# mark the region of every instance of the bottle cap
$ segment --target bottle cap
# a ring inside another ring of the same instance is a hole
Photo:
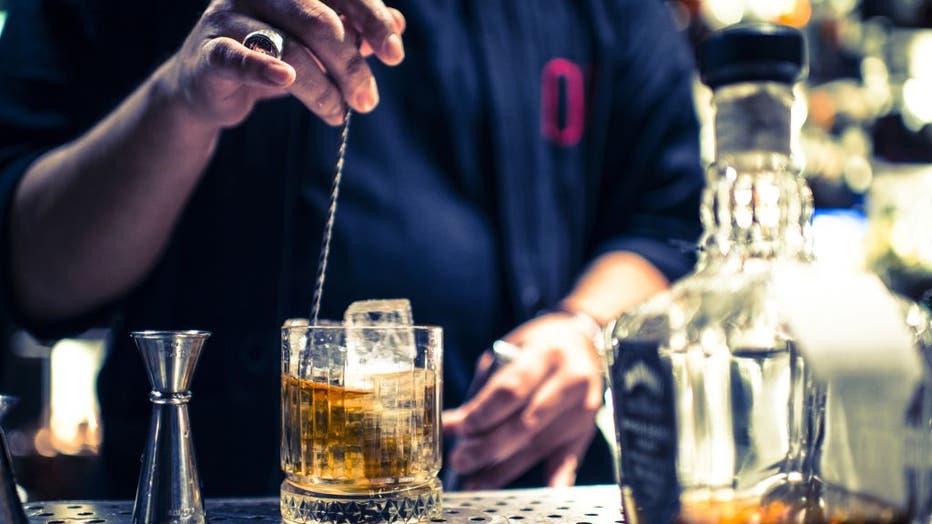
[[[730,84],[752,81],[770,81],[791,84],[802,78],[806,69],[806,56],[804,39],[800,31],[788,26],[762,23],[735,25],[713,33],[700,44],[699,61],[702,81],[713,89]]]

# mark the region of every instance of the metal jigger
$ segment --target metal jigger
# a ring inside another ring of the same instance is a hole
[[[8,444],[2,428],[0,426],[0,522],[14,524],[28,524],[18,493]],[[19,400],[14,397],[0,394],[0,422],[9,409],[13,407]]]
[[[210,333],[203,331],[143,331],[131,333],[143,358],[152,388],[149,397],[154,406],[134,505],[133,524],[203,524],[206,518],[194,454],[187,404],[191,397],[189,386],[201,350]]]

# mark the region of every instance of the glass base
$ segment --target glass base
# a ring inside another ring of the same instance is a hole
[[[442,506],[442,493],[441,484],[437,478],[426,483],[396,491],[374,490],[368,493],[348,494],[325,493],[298,486],[286,480],[282,483],[280,505],[282,520],[290,524],[367,524],[412,523],[428,522],[430,519],[440,517]]]

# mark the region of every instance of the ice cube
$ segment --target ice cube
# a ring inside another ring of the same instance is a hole
[[[390,300],[365,300],[352,303],[347,309],[344,315],[344,321],[347,331],[347,380],[356,383],[366,382],[366,378],[374,375],[409,370],[413,368],[416,351],[411,305],[407,299],[392,299]],[[355,375],[354,379],[350,380],[350,375]]]
[[[284,340],[288,343],[287,361],[283,361],[283,373],[295,376],[300,376],[301,371],[302,355],[305,354],[308,339],[307,334],[308,320],[301,318],[287,319],[283,324],[283,329],[286,333]]]
[[[373,325],[388,324],[413,325],[413,316],[410,301],[406,299],[381,299],[379,300],[363,300],[354,302],[345,310],[344,321],[347,325]]]

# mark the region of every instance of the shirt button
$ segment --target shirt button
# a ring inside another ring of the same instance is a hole
[[[521,293],[521,297],[522,303],[527,310],[534,310],[539,308],[540,304],[540,291],[536,286],[529,284],[524,286]]]

